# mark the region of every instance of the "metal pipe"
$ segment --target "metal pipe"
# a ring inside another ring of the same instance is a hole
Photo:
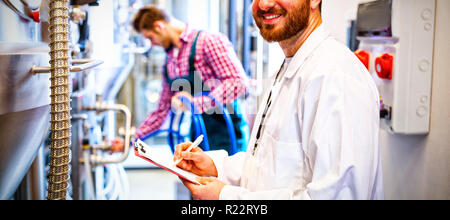
[[[237,29],[236,12],[237,7],[236,4],[236,0],[229,0],[228,17],[228,37],[233,46],[233,47],[236,51],[237,46],[236,44],[237,42],[236,37],[237,39],[237,35],[236,33]]]
[[[77,66],[72,66],[70,69],[71,72],[82,72],[100,65],[103,64],[103,61],[97,60],[92,60],[88,62]],[[73,61],[72,64],[74,64]]]
[[[47,199],[52,200],[65,200],[68,186],[70,157],[71,135],[70,96],[69,77],[70,73],[69,58],[69,0],[50,0],[49,5],[49,18],[50,45],[51,83],[51,136],[50,159],[50,168],[48,176],[48,195]]]
[[[251,37],[250,33],[251,23],[251,14],[250,10],[251,4],[251,0],[244,0],[243,3],[244,4],[243,9],[243,25],[242,29],[243,33],[243,39],[242,60],[242,64],[245,71],[247,75],[250,75],[250,62],[251,42]]]
[[[130,184],[128,179],[127,174],[123,166],[123,164],[118,164],[116,165],[119,173],[119,180],[122,184],[122,188],[121,192],[123,192],[122,196],[119,198],[125,200],[129,199],[129,194]]]
[[[103,61],[99,60],[84,59],[81,59],[77,60],[72,60],[72,64],[76,64],[79,66],[71,66],[70,68],[70,72],[82,72],[96,67],[104,63]],[[33,75],[43,73],[50,73],[51,71],[51,67],[41,67],[33,66],[30,71]]]
[[[131,113],[127,106],[119,104],[115,104],[109,105],[105,104],[100,101],[97,101],[96,105],[92,107],[85,107],[85,110],[90,111],[107,111],[111,110],[114,111],[118,111],[124,114],[125,118],[125,141],[124,152],[121,156],[121,157],[114,159],[104,158],[100,156],[96,155],[94,155],[90,158],[91,162],[96,163],[104,164],[109,163],[118,163],[122,162],[127,159],[130,149],[131,124]]]
[[[85,174],[87,177],[87,187],[89,191],[89,195],[91,196],[90,200],[95,200],[96,198],[95,193],[94,182],[92,176],[91,168],[89,158],[89,149],[85,149],[83,150],[84,166],[85,170]]]
[[[103,194],[102,197],[107,199],[112,197],[108,195],[113,191],[116,179],[115,180],[114,171],[114,166],[111,164],[112,165],[104,166],[105,168],[106,178],[105,176],[106,181],[106,185],[103,190]]]
[[[135,54],[131,53],[129,53],[128,56],[128,62],[127,64],[118,76],[114,84],[106,98],[106,101],[109,101],[114,100],[117,95],[117,94],[126,80],[128,76],[133,68],[135,64]]]

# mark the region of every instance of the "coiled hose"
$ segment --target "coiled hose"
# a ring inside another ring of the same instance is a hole
[[[48,200],[64,200],[66,197],[66,192],[68,187],[71,137],[70,95],[69,78],[70,71],[69,58],[69,0],[50,0],[49,5],[49,19],[50,45],[51,85],[51,137],[50,160],[50,168],[48,176]]]

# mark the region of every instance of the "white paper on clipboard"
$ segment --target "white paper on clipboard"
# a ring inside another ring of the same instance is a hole
[[[172,157],[167,157],[167,154],[162,154],[156,151],[139,139],[135,142],[136,152],[136,156],[137,156],[154,164],[159,167],[164,169],[184,179],[196,184],[201,185],[196,179],[200,176],[197,175],[179,168],[175,165]]]

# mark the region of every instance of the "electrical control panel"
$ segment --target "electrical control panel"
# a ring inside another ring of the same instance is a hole
[[[368,69],[377,85],[380,94],[381,104],[380,114],[382,128],[397,134],[413,135],[428,134],[429,132],[433,59],[435,12],[436,0],[391,0],[391,24],[388,28],[393,33],[388,36],[369,36],[357,37],[360,42],[359,49],[355,53]]]

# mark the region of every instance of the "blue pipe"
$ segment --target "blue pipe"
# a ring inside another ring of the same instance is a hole
[[[207,134],[206,127],[204,123],[204,121],[201,115],[196,115],[197,119],[198,126],[199,126],[201,130],[204,137],[203,138],[203,149],[204,151],[208,151],[210,150],[209,141]],[[200,136],[201,135],[196,135],[196,137]]]
[[[189,102],[191,101],[186,97],[182,96],[180,96],[180,101],[186,106],[190,106],[190,108],[192,116],[192,121],[194,125],[195,131],[195,137],[199,137],[202,133],[204,137],[203,140],[203,149],[204,151],[208,151],[210,150],[209,141],[207,134],[206,128],[202,117],[199,113],[200,111],[197,110],[193,102]]]
[[[234,155],[236,152],[237,154],[237,149],[236,136],[234,128],[231,117],[227,109],[222,107],[222,109],[226,124],[227,124],[227,128],[229,133],[231,146],[231,155]]]
[[[230,115],[228,109],[221,104],[221,103],[216,101],[216,99],[207,92],[203,92],[199,94],[194,97],[203,96],[207,96],[213,100],[216,104],[222,111],[227,127],[228,132],[230,137],[231,149],[230,151],[231,155],[235,155],[233,154],[237,153],[237,145],[236,136],[232,120]]]
[[[198,112],[193,103],[189,101],[186,97],[180,97],[180,99],[185,106],[189,106],[192,114],[192,120],[196,134],[194,135],[197,137],[203,134],[204,137],[203,142],[203,147],[205,152],[210,150],[209,142],[205,125],[202,116]],[[228,132],[230,137],[231,149],[231,154],[234,155],[237,151],[237,147],[236,136],[233,125],[231,117],[228,110],[219,102],[207,92],[202,92],[194,97],[203,96],[207,96],[211,98],[218,106],[222,111],[227,127]],[[168,142],[173,154],[175,149],[173,138],[173,134],[176,134],[178,144],[182,142],[182,137],[180,131],[181,123],[185,113],[182,113],[178,127],[178,131],[174,131],[173,126],[174,119],[175,117],[175,113],[171,111],[170,118],[170,124],[169,129],[155,131],[141,138],[141,140],[145,140],[151,137],[164,132],[168,132]]]
[[[170,113],[170,126],[168,136],[168,143],[173,153],[174,153],[175,149],[174,141],[173,139],[173,135],[174,131],[173,130],[173,126],[172,126],[174,121],[175,115],[175,114],[172,110]]]
[[[177,144],[179,144],[183,142],[184,140],[181,134],[181,125],[184,118],[184,112],[183,112],[180,117],[178,125],[178,132],[176,133],[177,135]]]

